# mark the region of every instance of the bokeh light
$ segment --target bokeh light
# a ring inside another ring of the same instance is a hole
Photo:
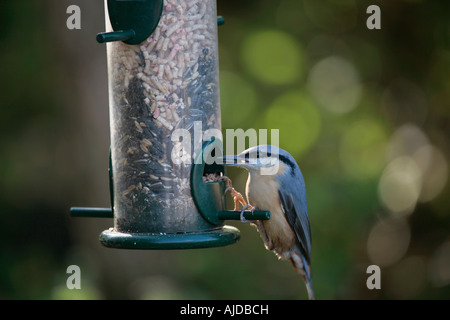
[[[354,66],[345,59],[335,56],[331,56],[319,61],[312,69],[309,74],[308,81],[308,88],[313,96],[324,109],[336,113],[345,113],[351,111],[357,106],[361,96],[362,90],[358,73]]]
[[[242,46],[242,52],[241,56],[243,65],[246,70],[258,80],[264,83],[275,85],[289,84],[299,79],[303,72],[303,51],[298,42],[287,33],[277,30],[267,30],[265,31],[258,31],[251,34],[246,38]]]
[[[251,84],[238,74],[224,70],[220,72],[220,91],[221,113],[222,123],[224,128],[241,128],[253,115],[258,102],[257,94]]]
[[[422,187],[419,200],[423,202],[430,201],[440,194],[447,182],[448,178],[448,163],[441,151],[437,147],[430,145],[425,145],[419,149],[414,153],[413,157],[420,169],[422,174]]]
[[[310,98],[304,93],[297,91],[292,91],[283,94],[275,99],[266,112],[264,117],[265,123],[265,127],[269,129],[279,129],[280,146],[288,150],[292,155],[297,156],[306,152],[314,143],[317,139],[319,135],[321,127],[321,118],[316,106]]]
[[[420,195],[422,182],[422,175],[420,169],[412,157],[405,156],[401,156],[390,162],[384,170],[379,180],[378,190],[381,202],[385,205],[388,210],[394,213],[411,213],[414,209]]]
[[[386,129],[378,120],[370,118],[365,118],[357,121],[350,125],[343,135],[341,140],[339,152],[339,157],[341,161],[341,165],[344,169],[347,175],[358,180],[364,180],[376,177],[381,171],[385,162],[384,152],[387,142],[387,136]]]
[[[399,127],[394,133],[391,138],[387,150],[387,159],[390,161],[380,178],[379,187],[379,193],[381,201],[390,211],[398,213],[403,212],[412,212],[418,201],[424,202],[430,201],[438,195],[444,188],[447,182],[448,176],[448,163],[441,151],[436,147],[430,144],[430,140],[427,136],[418,126],[409,123]]]
[[[372,228],[369,234],[367,242],[367,252],[371,262],[381,267],[392,265],[401,259],[405,254],[409,246],[411,237],[411,231],[407,221],[402,218],[386,218],[376,223]]]
[[[410,123],[408,123],[398,127],[393,134],[390,140],[389,145],[387,149],[387,156],[390,161],[400,156],[413,156],[420,148],[429,144],[429,139],[421,129],[417,126]]]

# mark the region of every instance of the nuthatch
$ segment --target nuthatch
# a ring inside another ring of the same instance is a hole
[[[224,165],[242,167],[248,170],[249,174],[246,186],[246,195],[249,205],[242,210],[241,219],[244,223],[243,213],[247,208],[270,211],[271,215],[270,220],[257,220],[253,222],[256,226],[264,242],[266,249],[273,251],[280,259],[289,260],[297,272],[301,275],[305,282],[309,299],[314,299],[311,277],[311,233],[307,210],[307,203],[304,179],[295,159],[285,150],[269,145],[260,145],[248,149],[237,155],[229,156],[224,156]]]

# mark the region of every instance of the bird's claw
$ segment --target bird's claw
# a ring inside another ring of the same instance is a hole
[[[243,223],[250,223],[251,221],[246,219],[244,216],[244,212],[249,209],[250,209],[252,213],[254,212],[255,208],[246,202],[244,198],[240,192],[236,191],[232,185],[231,179],[225,176],[221,176],[221,180],[225,180],[227,184],[227,188],[225,189],[225,193],[229,191],[232,197],[233,197],[234,207],[234,211],[238,211],[239,209],[239,202],[243,207],[240,214],[240,221]]]
[[[242,195],[233,188],[231,191],[231,196],[232,194],[233,200],[235,205],[234,210],[237,211],[239,207],[239,203],[244,206],[247,206],[247,204],[244,199]]]
[[[240,214],[240,221],[243,223],[250,223],[251,221],[246,219],[244,216],[244,212],[248,209],[250,209],[252,213],[253,213],[255,209],[256,208],[252,206],[248,204],[246,205],[242,208],[242,210]]]
[[[239,203],[244,206],[248,205],[247,204],[242,195],[240,192],[236,191],[232,185],[231,179],[225,176],[223,176],[219,179],[221,180],[225,180],[227,184],[227,186],[224,193],[230,192],[231,196],[233,197],[234,207],[234,211],[237,211],[239,207]]]

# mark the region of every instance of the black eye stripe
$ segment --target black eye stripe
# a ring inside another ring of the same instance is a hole
[[[294,176],[295,176],[295,164],[288,158],[282,155],[279,155],[279,160],[283,162],[290,167],[291,171],[291,175]]]

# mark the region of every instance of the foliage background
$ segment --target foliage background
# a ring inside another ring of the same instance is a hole
[[[298,161],[305,177],[313,239],[312,265],[316,297],[322,299],[450,299],[450,207],[448,178],[450,98],[450,2],[444,1],[277,0],[218,0],[218,13],[225,16],[227,22],[219,31],[222,120],[223,128],[280,128],[280,146],[290,151]],[[307,296],[302,281],[287,262],[281,262],[264,248],[258,234],[251,226],[230,222],[241,230],[241,241],[229,247],[186,251],[128,251],[103,248],[98,241],[98,233],[112,226],[112,221],[69,218],[70,206],[109,206],[107,171],[109,136],[106,57],[105,46],[95,43],[95,35],[104,29],[103,1],[71,0],[1,0],[0,5],[0,252],[0,299],[303,299]],[[66,8],[71,4],[79,4],[82,14],[82,30],[66,29]],[[66,289],[66,267],[72,264],[80,266],[82,273],[82,290]],[[375,3],[381,7],[382,30],[368,30],[366,7]],[[366,268],[372,264],[380,265],[382,273],[381,290],[368,290]],[[246,175],[238,169],[229,171],[237,189],[244,190]]]

